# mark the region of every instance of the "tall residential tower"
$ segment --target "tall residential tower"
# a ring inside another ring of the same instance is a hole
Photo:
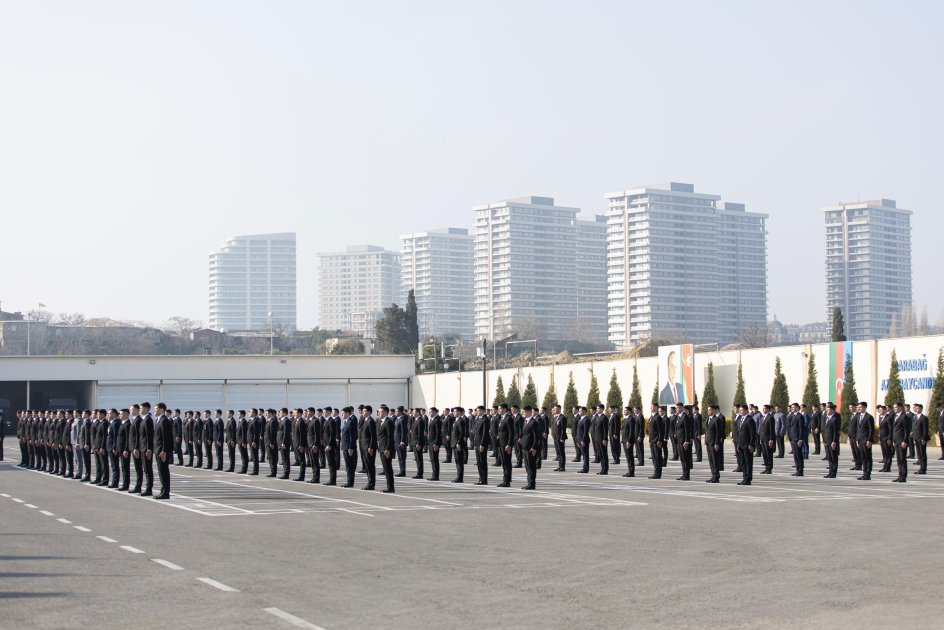
[[[374,324],[382,314],[382,310],[400,299],[400,253],[386,250],[382,247],[369,245],[348,246],[344,252],[319,253],[319,324],[325,330],[355,331],[365,337],[374,337]]]

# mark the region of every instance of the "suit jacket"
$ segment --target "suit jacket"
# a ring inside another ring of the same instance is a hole
[[[552,418],[550,430],[551,430],[551,434],[555,440],[567,440],[567,416],[561,413]]]
[[[376,420],[371,416],[363,420],[359,446],[366,452],[368,448],[372,449],[376,451],[378,447],[378,434]]]
[[[460,445],[464,445],[469,436],[469,430],[466,417],[461,415],[455,419],[452,426],[451,439],[453,446]]]
[[[623,421],[621,429],[621,442],[625,443],[629,442],[634,443],[638,436],[639,435],[635,415],[631,413]]]
[[[333,452],[338,436],[338,432],[332,418],[328,417],[324,417],[321,426],[321,443],[323,448],[331,447]]]
[[[848,434],[852,439],[856,439],[855,437],[858,433],[859,413],[855,412],[850,418],[848,426]]]
[[[879,420],[879,441],[885,442],[891,439],[892,435],[892,424],[894,417],[892,413],[887,412],[881,416]]]
[[[226,422],[224,434],[224,441],[228,444],[236,441],[236,437],[237,425],[236,419],[234,418],[228,418]]]
[[[907,441],[909,433],[908,428],[909,423],[907,416],[903,411],[894,416],[893,425],[893,441],[895,447],[899,447],[901,443]]]
[[[673,397],[673,389],[670,383],[666,383],[665,387],[663,387],[660,393],[659,400],[659,405],[670,405],[678,403],[684,403],[684,391],[681,383],[675,382],[675,394]]]
[[[214,426],[214,421],[212,417],[204,420],[202,425],[201,440],[204,442],[213,442]]]
[[[357,422],[357,418],[353,416],[349,416],[346,420],[344,420],[341,428],[340,443],[341,448],[345,450],[350,449],[354,449],[357,445],[358,435]]]
[[[448,440],[451,441],[452,439],[452,429],[456,419],[454,415],[450,413],[443,418],[442,434],[444,442]],[[455,445],[454,441],[451,445]]]
[[[607,432],[610,438],[615,439],[619,436],[621,428],[621,417],[619,413],[612,413],[609,417],[607,425]]]
[[[517,440],[517,438],[521,437],[524,425],[524,417],[519,413],[513,415],[512,418],[513,422],[512,423],[514,431],[514,439]]]
[[[120,454],[126,451],[130,451],[132,447],[130,444],[129,435],[131,424],[130,420],[121,421],[117,433],[116,448]]]
[[[874,442],[874,418],[867,412],[860,417],[856,437],[857,441],[864,445],[867,442]]]
[[[395,423],[391,415],[387,415],[380,423],[376,430],[377,448],[382,454],[385,451],[390,451],[390,457],[392,458],[397,446],[394,435],[395,431]]]
[[[815,410],[810,417],[810,430],[821,430],[822,424],[822,414],[819,410]]]
[[[154,426],[154,453],[159,456],[162,453],[167,453],[168,458],[167,463],[170,463],[170,458],[174,451],[174,442],[172,422],[167,416],[161,415]]]
[[[929,425],[927,416],[922,413],[915,416],[914,422],[912,426],[913,435],[915,440],[920,440],[926,442],[930,440]]]
[[[666,418],[657,414],[650,417],[648,432],[649,442],[652,444],[665,441],[667,427]]]
[[[139,448],[143,455],[147,451],[154,451],[154,422],[150,413],[143,417],[139,430]]]
[[[402,414],[396,418],[394,426],[394,440],[397,445],[401,444],[401,443],[405,445],[409,443],[410,439],[409,434],[409,418],[406,414]]]
[[[182,439],[183,427],[182,420],[179,416],[171,419],[171,423],[173,431],[173,436],[176,443],[176,439]]]
[[[722,435],[724,430],[722,419],[716,415],[709,416],[706,428],[705,438],[706,446],[711,447],[716,445],[720,446],[722,442]]]
[[[430,418],[427,431],[428,443],[431,446],[435,445],[440,446],[443,444],[443,426],[442,417],[437,414],[435,417]]]
[[[516,434],[514,427],[514,421],[510,413],[504,413],[499,420],[497,438],[499,447],[503,449],[513,444]]]
[[[694,430],[694,438],[700,438],[704,433],[703,419],[700,412],[696,411],[692,415]]]
[[[497,413],[490,416],[486,414],[487,419],[488,417],[490,435],[492,444],[497,445],[499,425],[500,421],[500,417]]]
[[[224,434],[225,430],[223,417],[222,416],[213,420],[213,424],[212,439],[215,442],[220,443],[224,442]]]
[[[308,448],[322,447],[323,425],[324,421],[323,417],[315,416],[307,420],[307,436],[306,436]]]
[[[743,419],[739,422],[736,437],[736,444],[738,448],[744,449],[753,445],[756,435],[756,429],[753,421],[749,417]]]
[[[778,434],[775,415],[768,413],[762,419],[759,431],[759,437],[762,442],[766,443],[775,439]],[[794,414],[791,414],[791,420]]]
[[[276,444],[278,448],[285,448],[291,450],[293,446],[292,434],[293,422],[290,416],[285,416],[278,421],[277,435]]]
[[[280,438],[280,425],[279,421],[274,415],[264,420],[264,428],[263,441],[266,448],[279,448],[281,444]],[[257,416],[257,427],[259,423],[259,419]]]
[[[529,450],[537,448],[539,439],[541,436],[539,424],[536,418],[533,416],[527,419],[523,418],[521,441],[522,450]]]
[[[694,439],[694,435],[693,416],[687,413],[678,414],[676,419],[675,434],[676,441],[680,444],[687,442],[692,442]]]
[[[473,417],[471,433],[474,447],[483,447],[487,448],[491,446],[490,423],[491,422],[487,415]]]
[[[120,428],[121,422],[117,417],[114,420],[110,422],[105,448],[110,453],[116,448],[118,432]]]
[[[595,414],[590,421],[590,428],[591,440],[595,442],[602,442],[606,440],[607,436],[607,417],[603,414]]]
[[[830,444],[834,442],[838,445],[839,441],[841,424],[841,416],[837,413],[825,416],[822,430],[824,439],[827,444]]]
[[[307,449],[309,445],[307,440],[308,432],[307,420],[300,417],[294,420],[292,424],[292,440],[294,448],[296,449],[300,448]]]

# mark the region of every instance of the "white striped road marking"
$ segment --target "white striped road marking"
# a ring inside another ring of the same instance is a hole
[[[21,504],[25,502],[24,501],[20,499],[16,498],[12,498],[13,501]]]
[[[347,513],[370,517],[375,517],[375,515],[361,512],[350,509],[344,508],[336,508],[337,511],[345,512]]]
[[[63,518],[58,518],[57,520],[62,523],[65,524],[71,524],[71,521],[67,520]]]
[[[214,580],[206,577],[200,577],[202,578],[197,578],[197,580],[214,587],[221,591],[228,592],[239,592],[238,590]]]
[[[118,542],[114,539],[104,536],[97,536],[95,537],[107,543],[115,543]]]
[[[5,493],[0,493],[0,497],[1,496],[5,498],[11,498],[10,495],[9,495]]]
[[[272,607],[263,609],[265,611],[288,622],[296,627],[309,629],[310,630],[324,630],[323,628],[277,608]]]
[[[80,531],[85,532],[87,533],[93,531],[83,526],[72,526],[76,529]]]
[[[152,559],[152,561],[160,565],[172,570],[178,571],[182,571],[184,568],[177,565],[168,561],[161,559]]]
[[[125,545],[120,547],[120,548],[135,554],[143,554],[144,552],[145,551],[139,549],[132,546],[129,546]]]
[[[36,505],[30,504],[26,503],[28,504],[23,504],[27,507],[33,509],[38,509]]]
[[[47,516],[54,516],[54,514],[50,512],[45,510],[42,510],[39,512]]]

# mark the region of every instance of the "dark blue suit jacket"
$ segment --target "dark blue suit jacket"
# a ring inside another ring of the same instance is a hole
[[[357,417],[353,415],[346,420],[342,420],[342,424],[340,438],[340,445],[342,449],[356,449],[358,437],[357,430]]]

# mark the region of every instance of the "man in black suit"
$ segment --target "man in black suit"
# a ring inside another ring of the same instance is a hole
[[[131,438],[131,425],[128,408],[120,410],[120,422],[116,442],[116,448],[119,454],[120,460],[120,472],[121,480],[118,491],[127,492],[130,486],[130,459],[132,447]]]
[[[694,430],[693,442],[694,446],[694,454],[696,462],[702,462],[702,438],[704,434],[703,420],[698,408],[693,406],[692,415]]]
[[[515,463],[514,468],[521,468],[523,465],[523,453],[520,444],[518,440],[521,436],[524,424],[524,420],[518,405],[511,405],[511,413],[513,422],[514,434],[513,438],[514,442],[513,448],[515,456]]]
[[[320,483],[320,471],[323,466],[321,458],[323,455],[323,437],[324,424],[321,412],[313,407],[309,407],[305,411],[307,430],[307,441],[309,457],[312,469],[312,478],[307,482],[314,484]]]
[[[184,414],[183,429],[182,441],[187,445],[187,451],[188,461],[183,467],[193,467],[194,454],[193,445],[193,420],[191,411],[186,411]]]
[[[433,481],[439,481],[440,463],[440,455],[439,451],[443,443],[443,424],[442,417],[436,407],[429,408],[430,416],[427,429],[427,439],[429,450],[429,458],[431,469],[431,474],[428,480]]]
[[[142,466],[145,478],[145,488],[140,496],[153,496],[153,491],[154,472],[153,468],[154,444],[154,422],[150,412],[151,407],[150,403],[146,402],[141,404],[142,421],[139,427],[138,440],[138,448],[142,455]]]
[[[250,425],[249,429],[250,447],[250,458],[252,462],[252,470],[249,476],[258,475],[259,465],[260,461],[265,461],[265,456],[269,449],[267,441],[268,419],[274,419],[274,410],[269,410],[268,414],[260,407],[249,421]],[[274,441],[277,434],[277,428],[272,432],[273,448],[274,450]]]
[[[895,449],[898,472],[898,476],[893,482],[905,483],[907,481],[908,463],[907,451],[908,447],[909,427],[909,421],[905,412],[901,404],[896,402],[893,407],[894,409],[894,416],[892,428],[892,439]]]
[[[609,445],[612,455],[614,465],[620,465],[620,444],[621,422],[620,409],[615,405],[610,407],[610,413],[607,425],[607,431],[609,439]]]
[[[930,439],[929,422],[927,416],[923,414],[923,405],[917,403],[912,405],[914,412],[913,433],[915,448],[917,455],[917,461],[918,469],[915,474],[922,475],[926,475],[927,465],[927,447]]]
[[[237,443],[236,437],[237,429],[237,422],[233,410],[227,410],[227,417],[224,428],[224,434],[223,438],[227,447],[229,462],[229,466],[226,472],[235,472],[236,449]],[[222,466],[222,455],[219,462]]]
[[[280,447],[280,424],[276,412],[272,409],[267,409],[264,415],[264,427],[263,436],[264,448],[267,454],[270,472],[268,477],[273,478],[278,477],[278,450]]]
[[[385,493],[391,493],[395,492],[393,467],[393,459],[396,453],[397,445],[395,438],[395,423],[393,419],[390,415],[390,411],[387,405],[383,404],[379,408],[378,414],[380,422],[377,428],[377,449],[380,454],[381,463],[386,482],[386,488],[382,491]]]
[[[325,462],[328,473],[328,480],[324,485],[332,486],[336,485],[338,465],[338,461],[336,457],[337,445],[340,439],[339,432],[331,414],[329,412],[322,423],[322,447],[324,454]]]
[[[913,428],[915,415],[912,411],[912,406],[908,404],[904,404],[904,411],[908,425],[908,458],[916,458]]]
[[[281,408],[279,412],[277,435],[277,443],[282,462],[283,470],[282,475],[278,478],[288,480],[290,476],[293,451],[293,423],[287,408]]]
[[[555,458],[558,463],[555,473],[565,471],[566,457],[565,448],[567,437],[567,417],[563,414],[560,405],[554,405],[552,409],[552,415],[550,423],[550,432],[554,447],[555,453]]]
[[[635,467],[635,462],[634,451],[638,429],[636,422],[636,418],[631,408],[627,406],[624,409],[624,418],[622,424],[619,438],[622,444],[625,458],[627,462],[628,470],[623,476],[626,477],[634,477]]]
[[[822,419],[823,415],[822,410],[814,405],[812,408],[812,413],[810,417],[810,431],[814,444],[815,449],[812,455],[819,455],[821,451],[821,435]]]
[[[499,424],[501,417],[498,406],[493,406],[491,415],[488,417],[489,421],[489,430],[491,439],[492,455],[495,459],[491,465],[495,467],[500,467],[502,458],[497,440]]]
[[[376,422],[372,416],[372,407],[369,405],[365,405],[362,410],[363,423],[360,438],[360,445],[365,458],[364,466],[367,476],[367,484],[361,489],[366,490],[374,490],[376,474],[376,456],[378,445],[378,435]]]
[[[506,404],[502,403],[499,407],[500,416],[497,433],[503,471],[503,481],[497,487],[509,488],[512,474],[512,466],[511,457],[516,434],[513,424],[514,422]]]
[[[876,407],[876,415],[878,419],[878,440],[882,456],[882,466],[879,472],[890,472],[891,460],[893,451],[892,444],[892,435],[891,437],[893,416],[883,404]]]
[[[395,475],[398,477],[406,477],[406,468],[407,448],[410,441],[409,432],[409,418],[406,414],[403,406],[397,407],[397,415],[394,427],[394,440],[396,447],[397,460],[399,467],[399,472]]]
[[[746,415],[748,410],[746,405],[740,405],[738,410],[741,420],[738,424],[738,431],[736,437],[736,448],[741,451],[742,469],[742,479],[737,485],[751,485],[752,481],[754,448],[756,433],[754,422]],[[800,457],[802,457],[802,451],[800,451]]]
[[[108,487],[114,489],[119,488],[120,472],[120,456],[117,443],[121,422],[118,411],[114,408],[109,411],[110,426],[106,443],[106,448],[112,474],[112,479]]]
[[[736,459],[736,467],[733,472],[743,472],[742,452],[738,447],[738,436],[741,422],[745,420],[746,416],[742,416],[738,406],[733,407],[732,430],[732,438]]]
[[[649,479],[661,479],[662,469],[664,462],[664,453],[663,449],[665,445],[667,425],[665,415],[667,409],[663,406],[659,406],[656,413],[649,418],[648,435],[650,447],[650,456],[654,470]]]
[[[941,447],[942,453],[941,457],[937,458],[940,460],[944,460],[944,403],[940,403],[938,411],[938,430],[939,442]]]
[[[609,460],[607,444],[608,440],[607,430],[608,426],[608,418],[605,412],[603,405],[598,405],[590,426],[591,439],[594,446],[595,460],[600,462],[601,470],[596,473],[599,475],[608,475]]]
[[[636,445],[637,465],[641,466],[645,465],[645,439],[647,434],[646,427],[646,420],[639,407],[634,407],[633,412],[636,417],[637,431]]]
[[[239,474],[246,474],[248,470],[249,454],[248,456],[249,424],[246,418],[246,412],[242,409],[238,411],[235,432],[235,440],[239,450],[240,460],[240,467]]]
[[[536,484],[537,457],[541,436],[539,424],[534,415],[534,408],[530,405],[526,405],[524,409],[522,431],[519,443],[523,454],[527,478],[526,486],[522,487],[523,490],[535,490]],[[607,461],[604,455],[604,461]]]
[[[166,415],[166,407],[164,403],[158,403],[156,407],[157,419],[154,425],[154,452],[157,458],[158,473],[161,486],[160,493],[153,498],[157,500],[166,500],[170,498],[170,464],[173,459],[175,447],[172,422]]]
[[[591,422],[587,415],[588,411],[587,407],[579,407],[577,413],[573,434],[575,447],[577,450],[578,457],[576,461],[582,462],[583,468],[577,472],[583,474],[588,473],[590,460],[589,456],[591,436]]]
[[[805,460],[803,453],[808,439],[808,425],[805,421],[805,417],[797,403],[791,404],[791,412],[789,422],[790,426],[789,431],[791,435],[792,442],[791,446],[793,454],[795,471],[792,476],[803,477]]]
[[[339,434],[339,447],[343,451],[346,473],[346,482],[342,487],[349,488],[353,488],[355,472],[357,464],[356,454],[359,448],[358,441],[358,420],[354,415],[354,408],[348,405],[341,413],[341,419],[342,423]]]
[[[174,451],[177,459],[176,464],[179,466],[183,465],[183,453],[182,449],[183,437],[183,423],[181,418],[179,409],[174,409],[172,413],[171,422],[174,440]]]
[[[681,405],[677,406],[673,406],[668,407],[668,412],[666,419],[667,441],[664,443],[663,452],[664,461],[668,459],[668,445],[671,444],[672,449],[671,461],[678,461],[679,457],[679,453],[677,439],[675,431],[679,412],[681,409]]]
[[[695,441],[694,418],[692,413],[693,405],[686,405],[683,407],[679,407],[676,419],[675,437],[679,447],[679,456],[682,469],[682,476],[676,479],[686,481],[690,480],[690,474],[693,467],[693,442]]]
[[[223,471],[223,451],[225,435],[225,426],[222,411],[217,408],[213,422],[212,438],[216,459],[216,465],[215,470],[219,471]]]
[[[209,420],[209,412],[205,411],[202,416],[200,411],[194,411],[192,427],[193,433],[193,444],[195,451],[196,459],[194,464],[194,468],[203,468],[203,464],[205,447],[205,438],[204,433],[206,424]]]
[[[139,435],[143,421],[140,415],[140,406],[134,403],[131,408],[131,420],[129,430],[129,442],[135,473],[135,487],[128,492],[138,494],[142,491],[143,477],[143,469],[142,462],[143,454],[139,449]],[[86,470],[88,470],[88,466],[86,461]]]
[[[442,420],[443,449],[445,454],[444,463],[451,463],[455,444],[452,441],[452,429],[458,412],[454,409],[445,408]]]
[[[580,407],[576,406],[572,408],[571,413],[572,423],[571,434],[574,438],[576,455],[572,463],[578,463],[582,461],[582,451],[579,447],[576,440],[576,435],[577,425],[581,415]]]
[[[296,409],[294,418],[292,422],[292,443],[299,467],[299,473],[295,480],[302,482],[306,482],[306,466],[309,446],[308,439],[308,428],[303,409]]]
[[[867,411],[867,402],[859,402],[857,409],[859,417],[858,427],[856,439],[860,455],[860,459],[862,466],[862,475],[858,477],[858,480],[870,480],[873,465],[872,450],[872,446],[875,437],[874,432],[874,419]]]
[[[469,430],[464,408],[458,407],[454,409],[454,418],[451,429],[450,443],[454,446],[455,452],[456,478],[452,481],[455,483],[463,483],[464,478],[465,452],[469,435]]]
[[[475,485],[487,485],[488,465],[488,453],[491,445],[490,420],[486,413],[486,409],[482,404],[476,408],[471,429],[472,444],[475,451],[476,459],[476,464],[479,477]]]
[[[763,405],[763,415],[759,429],[759,442],[764,468],[760,474],[771,474],[772,470],[774,453],[777,443],[777,435],[775,418],[771,410],[770,405]],[[791,422],[795,414],[791,413],[787,416],[787,423]],[[794,458],[796,461],[796,454]]]
[[[710,476],[706,483],[719,483],[720,479],[718,456],[722,447],[722,443],[721,436],[724,430],[723,418],[719,415],[719,408],[715,405],[709,405],[708,410],[709,416],[707,422],[705,436],[705,446],[707,454],[710,472]]]
[[[838,469],[839,447],[840,441],[841,418],[836,411],[835,403],[829,402],[826,407],[826,413],[823,420],[823,438],[826,451],[828,468],[826,478],[836,478]]]
[[[426,421],[422,415],[421,409],[415,409],[413,423],[410,430],[412,443],[414,450],[414,458],[417,471],[412,479],[422,479],[424,472],[424,465],[423,454],[427,444],[427,430]]]

